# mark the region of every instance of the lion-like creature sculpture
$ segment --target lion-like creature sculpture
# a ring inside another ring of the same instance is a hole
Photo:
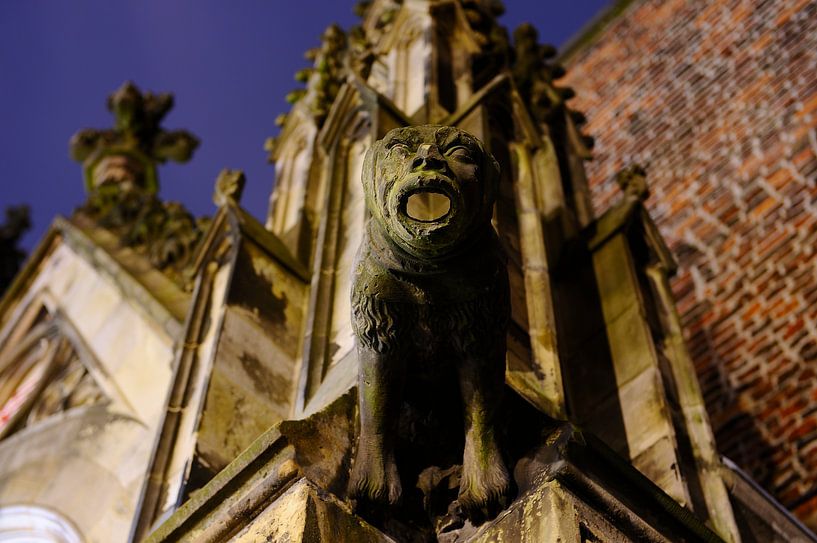
[[[395,460],[395,441],[407,374],[434,370],[434,366],[452,365],[459,380],[465,430],[465,441],[458,502],[468,516],[496,510],[509,491],[509,477],[497,441],[496,414],[504,383],[506,332],[509,316],[509,291],[506,259],[490,220],[499,182],[499,165],[474,136],[449,126],[421,126],[395,129],[373,145],[366,155],[362,177],[370,219],[357,257],[352,290],[352,318],[360,364],[359,376],[360,436],[349,484],[350,496],[373,503],[395,504],[403,492]]]

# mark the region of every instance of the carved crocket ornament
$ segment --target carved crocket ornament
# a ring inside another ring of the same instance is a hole
[[[395,442],[407,373],[429,371],[429,366],[452,365],[458,378],[463,411],[465,437],[458,502],[468,516],[496,510],[509,491],[509,477],[497,441],[496,416],[504,383],[506,332],[509,316],[509,292],[506,258],[490,221],[498,187],[500,167],[478,139],[459,129],[445,126],[421,126],[395,129],[371,147],[366,156],[362,178],[370,217],[356,263],[352,291],[352,319],[359,359],[359,399],[361,431],[350,480],[350,497],[371,502],[395,504],[401,496],[401,484],[395,460]]]

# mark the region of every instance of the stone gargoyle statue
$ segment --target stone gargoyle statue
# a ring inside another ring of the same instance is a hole
[[[498,509],[509,491],[509,477],[497,440],[496,416],[504,383],[507,324],[509,320],[509,290],[506,258],[490,220],[499,182],[499,166],[477,138],[459,129],[447,126],[420,126],[394,129],[370,148],[366,156],[362,178],[370,218],[356,261],[352,291],[352,324],[356,337],[359,360],[359,399],[361,431],[349,483],[350,497],[374,503],[395,504],[403,492],[395,459],[395,441],[407,372],[432,372],[436,366],[452,365],[459,382],[465,430],[464,448],[458,502],[468,517]]]

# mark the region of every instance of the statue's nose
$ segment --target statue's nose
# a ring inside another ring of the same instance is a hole
[[[421,144],[418,149],[415,157],[412,163],[412,168],[415,169],[419,168],[438,169],[442,167],[445,162],[436,145],[432,144]]]

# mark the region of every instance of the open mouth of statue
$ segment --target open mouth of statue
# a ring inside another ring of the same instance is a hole
[[[419,189],[409,194],[406,203],[405,211],[407,216],[415,221],[427,223],[432,223],[440,221],[446,217],[451,212],[451,201],[449,196],[440,191],[432,189]]]

